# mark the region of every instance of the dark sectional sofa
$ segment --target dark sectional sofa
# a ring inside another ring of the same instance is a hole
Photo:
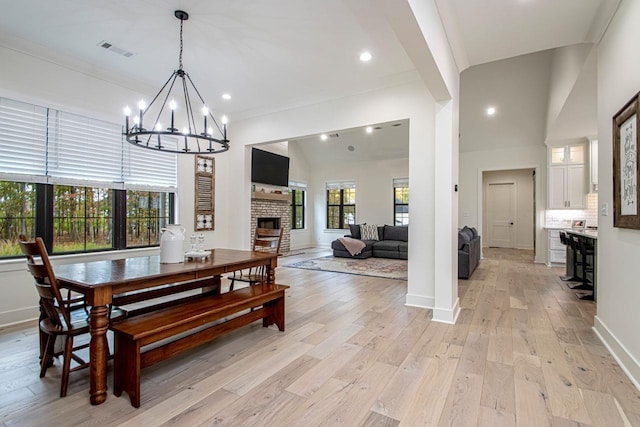
[[[345,236],[364,241],[366,246],[359,254],[352,256],[345,248],[340,240],[333,241],[331,245],[334,257],[342,257],[360,259],[364,259],[372,257],[402,259],[408,259],[408,226],[394,226],[386,225],[377,227],[378,231],[378,240],[361,240],[360,225],[350,225],[351,235]]]
[[[481,251],[481,238],[478,234],[475,228],[466,226],[458,231],[458,278],[467,279],[472,275],[479,263]]]

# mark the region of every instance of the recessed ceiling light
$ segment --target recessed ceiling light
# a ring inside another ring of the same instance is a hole
[[[489,116],[491,116],[495,115],[496,111],[497,110],[493,107],[488,107],[486,111],[486,114]]]
[[[222,98],[222,99],[226,100],[230,100],[232,98],[230,94],[229,93],[225,93],[221,96]]]
[[[367,62],[371,60],[372,59],[372,55],[370,52],[366,51],[361,53],[359,59],[364,62]]]
[[[321,140],[326,141],[328,139],[328,135],[324,134],[323,134],[320,136]]]
[[[373,128],[371,126],[367,126],[366,129],[366,133],[371,133],[373,132]]]
[[[348,151],[353,152],[355,151],[355,147],[351,145],[350,145],[347,147]]]

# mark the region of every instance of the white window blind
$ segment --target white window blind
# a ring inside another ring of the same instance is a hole
[[[330,182],[326,182],[326,190],[347,189],[351,189],[356,188],[356,184],[355,181],[334,181]]]
[[[13,180],[27,182],[45,182],[46,145],[47,121],[47,109],[37,106],[0,97],[0,179]]]
[[[156,151],[133,146],[124,139],[121,125],[4,98],[0,98],[0,179],[27,182],[44,182],[60,184],[173,192],[177,186],[177,154]],[[178,137],[166,141],[165,145],[177,147]]]
[[[175,191],[177,184],[177,153],[162,152],[141,147],[137,147],[129,143],[123,137],[124,151],[124,176],[125,188],[129,189],[170,192]],[[163,145],[171,149],[177,149],[178,138],[163,137]]]
[[[60,111],[51,111],[49,118],[48,175],[52,178],[51,182],[62,184],[76,184],[80,181],[90,182],[94,185],[101,184],[106,187],[111,187],[121,188],[122,176],[122,130],[121,126],[98,120]]]
[[[307,190],[307,186],[306,183],[294,181],[289,181],[289,185],[288,186],[290,189],[306,191]]]
[[[393,181],[393,187],[396,188],[408,188],[409,186],[409,179],[407,178],[394,178]]]

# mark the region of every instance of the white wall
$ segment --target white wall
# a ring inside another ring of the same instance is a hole
[[[546,207],[547,182],[546,159],[546,146],[530,146],[508,149],[480,151],[460,153],[460,176],[459,225],[475,226],[483,235],[482,200],[483,195],[482,174],[487,171],[535,168],[536,172],[536,239],[535,262],[545,263],[547,244],[544,232],[544,215]]]
[[[314,205],[309,185],[311,181],[310,165],[300,151],[298,143],[289,143],[290,170],[289,175],[290,180],[307,184],[307,194],[305,210],[305,229],[299,230],[291,230],[291,250],[296,250],[306,248],[313,246],[315,229],[314,224]]]
[[[640,230],[613,228],[612,118],[640,89],[640,56],[628,53],[637,51],[637,42],[640,38],[640,2],[633,0],[623,0],[620,5],[600,44],[598,54],[598,87],[599,205],[608,204],[609,216],[599,216],[597,313],[595,328],[636,383],[640,387],[640,334],[637,327],[640,302],[640,267],[638,261],[640,250]]]
[[[578,44],[555,49],[552,54],[551,76],[549,87],[549,99],[547,111],[546,127],[547,135],[554,124],[574,87],[589,55],[594,46],[591,44]]]
[[[332,241],[349,233],[348,230],[326,230],[326,200],[325,185],[326,181],[345,180],[354,180],[356,184],[356,223],[380,224],[393,225],[393,189],[392,182],[393,178],[405,178],[409,176],[409,159],[396,159],[392,160],[373,162],[364,162],[336,165],[317,165],[313,170],[312,186],[309,193],[313,194],[315,241],[318,246],[329,247]]]
[[[514,221],[515,231],[515,247],[519,249],[534,249],[534,243],[533,239],[534,233],[534,188],[532,176],[533,169],[490,171],[483,173],[483,191],[484,201],[486,201],[487,190],[489,184],[502,183],[514,183],[516,190],[516,209]],[[485,237],[482,242],[484,247],[488,247],[490,229],[487,224],[486,203],[483,203],[483,229]]]
[[[546,118],[549,95],[549,83],[551,71],[551,51],[543,51],[470,67],[461,74],[460,104],[460,151],[463,152],[544,145],[546,134]],[[495,115],[490,117],[485,113],[488,106],[493,106],[496,110]]]

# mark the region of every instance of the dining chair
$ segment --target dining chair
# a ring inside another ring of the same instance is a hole
[[[280,250],[283,229],[256,228],[252,248],[253,251],[267,252],[279,254]],[[227,276],[230,281],[231,279],[230,290],[231,292],[234,288],[235,281],[245,282],[254,285],[266,281],[266,266],[252,267],[247,271],[234,272],[232,276]]]
[[[65,397],[67,393],[69,374],[89,366],[89,362],[82,359],[76,352],[89,346],[88,343],[74,347],[74,337],[89,333],[88,309],[82,298],[73,298],[69,292],[67,298],[63,297],[48,256],[43,240],[39,236],[32,241],[27,241],[24,235],[20,235],[19,242],[22,252],[26,256],[28,269],[35,281],[35,285],[39,295],[42,313],[39,328],[42,335],[46,336],[46,342],[41,357],[40,378],[44,377],[48,368],[53,365],[53,358],[63,354],[63,369],[61,379],[60,397]],[[58,336],[65,336],[64,349],[60,352],[55,352],[55,343]],[[123,317],[127,314],[120,309],[112,308],[110,314],[112,320]],[[71,368],[71,358],[77,362],[78,366]]]

